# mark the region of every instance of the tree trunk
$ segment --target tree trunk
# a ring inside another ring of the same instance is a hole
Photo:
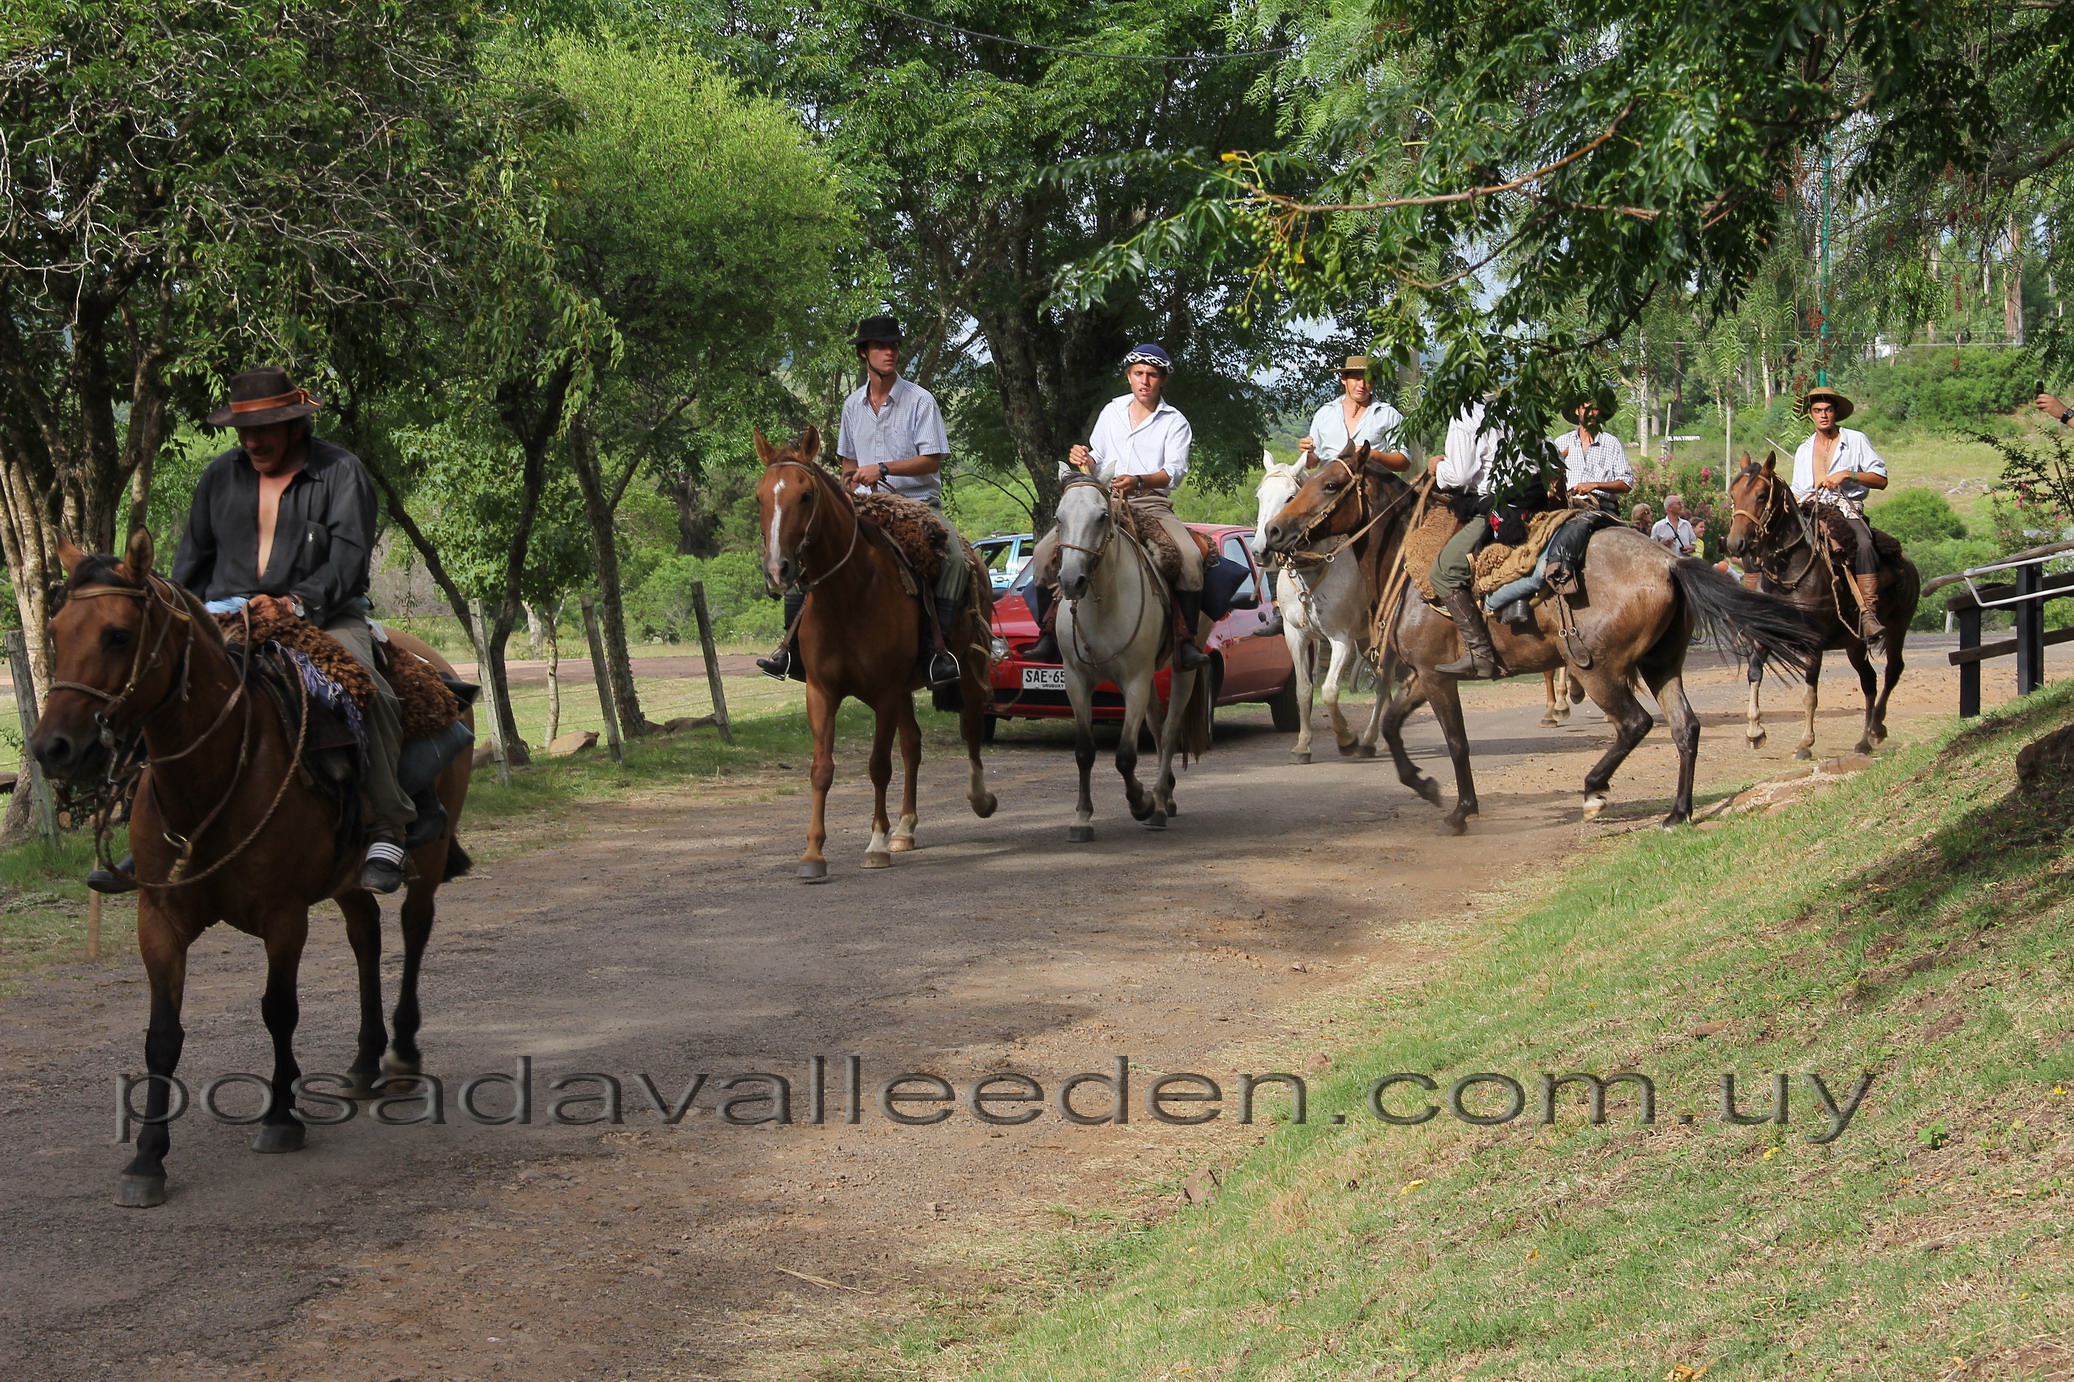
[[[551,743],[560,733],[561,691],[559,676],[558,619],[559,606],[559,601],[555,606],[551,606],[543,623],[547,661],[548,705],[544,743]]]
[[[641,710],[632,672],[624,621],[622,579],[617,555],[614,516],[624,481],[610,490],[601,471],[587,409],[579,411],[569,428],[569,448],[591,536],[598,581],[597,604],[613,702],[624,738],[635,738],[649,731],[649,725]]]
[[[2022,283],[2024,268],[2024,246],[2021,226],[2016,211],[2011,211],[2008,226],[2010,257],[2007,266],[2004,299],[2005,337],[2019,346],[2025,344],[2025,325],[2022,296]]]

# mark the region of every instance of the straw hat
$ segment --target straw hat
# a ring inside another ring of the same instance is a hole
[[[1835,406],[1835,420],[1840,423],[1850,417],[1854,411],[1854,404],[1850,399],[1831,387],[1824,385],[1811,388],[1802,400],[1801,411],[1804,415],[1815,401],[1828,401]]]

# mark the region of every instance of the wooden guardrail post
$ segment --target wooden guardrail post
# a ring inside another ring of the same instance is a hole
[[[694,581],[691,585],[692,600],[717,728],[724,742],[732,743],[731,722],[727,709],[703,581]]]
[[[625,758],[618,715],[593,596],[585,592],[579,598],[609,748],[615,763],[624,764]]]
[[[2043,684],[2044,630],[2044,609],[2042,599],[2031,598],[2014,605],[2018,694],[2027,695]],[[2040,593],[2042,569],[2039,565],[2026,565],[2016,570],[2016,592],[2019,597],[2035,597]]]
[[[53,792],[28,746],[40,718],[31,662],[27,650],[25,633],[14,629],[6,635],[6,650],[21,734],[20,768],[16,791],[30,791],[40,831],[54,849],[60,843]]]
[[[486,601],[479,598],[470,602],[473,641],[477,657],[477,679],[480,684],[482,700],[489,727],[489,739],[500,785],[510,785],[509,755],[503,737],[502,694],[491,669],[488,640],[490,625]]]
[[[1981,712],[1981,665],[1979,660],[1969,660],[1959,664],[1959,717],[1964,718],[1977,717]],[[1959,629],[1959,647],[1962,652],[1979,648],[1981,643],[1982,611],[1976,604],[1955,610]]]

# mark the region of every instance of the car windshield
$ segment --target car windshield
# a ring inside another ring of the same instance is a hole
[[[1015,538],[984,540],[973,544],[991,571],[998,575],[1008,573],[1015,565],[1019,543]]]

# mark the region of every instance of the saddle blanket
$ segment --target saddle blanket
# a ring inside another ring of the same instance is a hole
[[[299,663],[337,687],[356,714],[367,709],[374,696],[374,681],[367,669],[339,642],[314,625],[290,615],[268,614],[251,619],[251,636],[257,646],[273,643],[299,656]],[[389,643],[377,644],[387,654],[384,674],[398,698],[403,739],[430,737],[462,717],[462,705],[431,664]],[[246,635],[246,622],[241,611],[217,616],[227,642],[240,646]],[[326,703],[328,694],[320,694],[320,684],[304,672],[304,680],[320,703]]]
[[[1526,515],[1527,540],[1513,547],[1492,542],[1476,553],[1472,561],[1473,588],[1478,597],[1486,596],[1535,573],[1544,549],[1558,528],[1582,515],[1580,511],[1560,509]]]
[[[1446,505],[1436,505],[1428,514],[1424,521],[1407,533],[1402,544],[1403,559],[1411,580],[1428,604],[1438,604],[1438,597],[1430,578],[1431,569],[1441,550],[1462,526]]]
[[[890,542],[916,578],[919,595],[935,590],[941,571],[943,534],[951,534],[973,575],[967,590],[990,588],[985,570],[971,544],[928,505],[900,496],[877,492],[854,497],[858,514],[879,530]]]

